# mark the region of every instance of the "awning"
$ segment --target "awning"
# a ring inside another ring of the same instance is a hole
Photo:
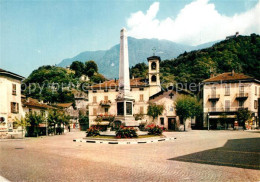
[[[219,115],[210,115],[209,118],[213,118],[211,119],[218,118],[223,118],[223,116]],[[226,115],[226,118],[236,118],[236,115]]]

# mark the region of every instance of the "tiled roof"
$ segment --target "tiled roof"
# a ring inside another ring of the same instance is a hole
[[[29,98],[27,99],[22,99],[22,102],[23,106],[28,107],[38,108],[43,109],[52,109],[53,107],[43,103],[40,103],[37,99]]]
[[[19,80],[23,80],[24,78],[24,77],[14,73],[4,70],[0,68],[0,75],[3,75],[15,78]]]
[[[110,81],[106,81],[102,83],[94,85],[89,87],[89,89],[106,89],[118,87],[119,83],[119,80],[108,80]],[[130,86],[133,87],[137,87],[148,86],[148,84],[141,78],[137,78],[133,79],[130,79]]]
[[[73,103],[57,103],[56,106],[66,108],[70,107]]]
[[[207,79],[202,82],[212,82],[227,81],[233,81],[246,80],[250,80],[254,79],[253,77],[240,73],[233,73],[232,75],[232,72],[225,72],[227,73],[223,73],[208,79]]]

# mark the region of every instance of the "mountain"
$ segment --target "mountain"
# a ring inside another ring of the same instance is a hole
[[[162,60],[176,58],[180,54],[189,51],[209,47],[217,42],[212,42],[197,46],[192,46],[184,45],[169,41],[165,40],[151,39],[136,39],[128,36],[129,60],[129,65],[130,67],[142,62],[147,62],[146,58],[153,54],[153,48],[156,47],[156,55],[160,56]],[[72,58],[65,59],[60,62],[57,66],[64,67],[70,65],[74,61],[80,61],[84,62],[88,60],[94,60],[97,64],[99,68],[99,72],[104,75],[108,78],[118,78],[119,61],[119,57],[120,45],[118,44],[108,50],[94,51],[86,51],[79,54]]]

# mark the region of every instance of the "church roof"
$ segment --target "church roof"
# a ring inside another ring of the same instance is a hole
[[[147,58],[148,62],[150,60],[159,60],[159,62],[161,62],[161,58],[158,56],[152,56]]]
[[[89,87],[89,89],[109,89],[118,88],[119,86],[119,80],[108,80],[110,81],[106,81],[102,83],[94,85]],[[130,79],[130,87],[134,88],[137,87],[143,87],[148,86],[148,82],[147,84],[144,79],[140,78],[136,78],[134,79]]]

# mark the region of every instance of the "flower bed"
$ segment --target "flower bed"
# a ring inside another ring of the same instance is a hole
[[[88,134],[86,135],[87,137],[94,136],[99,136],[100,135],[100,131],[98,127],[94,126],[93,126],[89,128],[86,133]]]
[[[148,132],[148,135],[162,135],[164,128],[154,124],[149,124],[151,125],[147,125],[146,128]]]
[[[120,127],[116,132],[116,138],[134,138],[138,137],[136,130],[137,132],[137,130],[132,127],[128,127],[120,126]]]

